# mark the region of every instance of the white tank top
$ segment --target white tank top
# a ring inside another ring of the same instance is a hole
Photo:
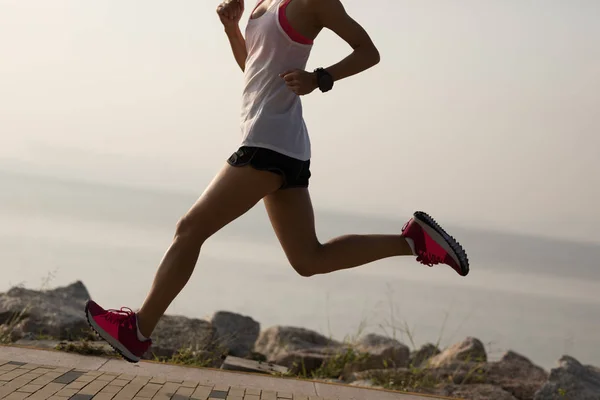
[[[258,18],[250,18],[247,25],[245,37],[248,56],[245,65],[241,115],[242,145],[266,148],[303,161],[309,160],[311,156],[311,148],[309,136],[303,117],[300,97],[289,89],[279,74],[292,69],[305,69],[312,47],[312,41],[304,38],[292,29],[285,14],[286,8],[290,0],[272,0],[266,12]],[[259,0],[257,7],[263,1]]]

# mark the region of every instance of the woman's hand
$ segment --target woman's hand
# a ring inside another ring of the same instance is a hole
[[[294,70],[289,70],[279,75],[284,81],[290,90],[300,96],[309,94],[315,90],[318,86],[316,74],[308,72],[303,70],[296,69]]]
[[[217,13],[223,25],[227,28],[233,27],[238,25],[240,21],[242,15],[244,11],[244,0],[224,0],[217,8]]]

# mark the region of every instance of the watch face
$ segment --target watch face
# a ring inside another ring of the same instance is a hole
[[[322,88],[327,90],[332,88],[331,87],[333,86],[333,82],[332,77],[326,74],[327,75],[323,75],[320,80],[320,84],[322,87]]]

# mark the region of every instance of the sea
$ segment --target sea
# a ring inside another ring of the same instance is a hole
[[[259,204],[248,213],[221,230],[204,245],[197,267],[189,283],[171,305],[166,313],[209,319],[214,312],[224,310],[251,316],[265,328],[276,325],[305,327],[339,340],[354,340],[362,334],[372,332],[391,336],[414,348],[430,342],[445,347],[472,335],[485,344],[490,360],[499,359],[507,349],[519,352],[546,369],[554,367],[561,356],[567,353],[585,364],[600,365],[600,244],[444,225],[468,250],[472,272],[464,279],[446,266],[425,267],[408,258],[391,258],[354,269],[303,279],[290,267],[271,228],[263,206]],[[0,293],[18,285],[33,289],[49,289],[81,280],[88,289],[91,297],[107,308],[139,307],[151,285],[157,266],[171,241],[177,220],[194,202],[199,193],[118,185],[0,170]],[[323,241],[343,233],[393,233],[399,231],[404,220],[316,208],[318,237]]]

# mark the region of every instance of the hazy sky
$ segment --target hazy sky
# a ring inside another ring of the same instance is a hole
[[[600,242],[596,227],[600,222],[600,3],[596,0],[561,1],[477,0],[345,0],[346,9],[369,31],[383,58],[379,65],[362,75],[340,82],[326,96],[317,91],[304,99],[305,113],[313,144],[312,191],[316,206],[357,212],[402,215],[420,208],[445,221]],[[200,191],[239,143],[239,111],[242,80],[215,12],[217,2],[202,0],[155,1],[0,0],[0,167],[38,170],[48,173]],[[332,65],[351,50],[328,31],[317,39],[308,68]]]

